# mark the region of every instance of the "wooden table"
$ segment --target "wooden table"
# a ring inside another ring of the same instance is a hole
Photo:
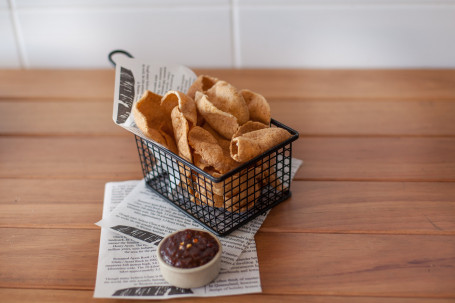
[[[330,70],[198,70],[226,80],[241,88],[249,88],[265,95],[270,102],[274,118],[300,131],[301,137],[294,145],[294,157],[305,160],[292,185],[293,197],[272,210],[256,237],[263,294],[219,298],[217,302],[272,302],[278,300],[300,302],[444,302],[455,300],[455,70],[423,70],[401,71],[373,70],[356,71]],[[114,76],[113,70],[40,70],[22,71],[0,71],[0,302],[108,302],[92,299],[96,274],[100,229],[93,224],[101,218],[104,184],[110,181],[142,178],[133,136],[111,122]],[[182,299],[177,302],[212,301],[212,299]]]

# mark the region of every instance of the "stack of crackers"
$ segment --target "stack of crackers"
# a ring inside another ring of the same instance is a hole
[[[219,177],[261,154],[292,136],[286,129],[269,127],[271,119],[270,107],[266,99],[261,95],[246,89],[238,90],[229,83],[207,75],[200,75],[189,89],[187,94],[177,91],[168,91],[163,97],[147,90],[133,108],[134,119],[137,126],[147,137],[163,146],[214,177]],[[270,185],[280,190],[281,184],[274,171],[275,159],[263,161],[228,178],[222,182],[216,183],[205,177],[196,177],[187,166],[180,166],[181,184],[190,194],[192,201],[198,204],[206,203],[210,206],[224,208],[231,211],[243,212],[253,206],[261,193],[261,187]]]

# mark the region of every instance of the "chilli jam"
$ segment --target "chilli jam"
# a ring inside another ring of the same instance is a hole
[[[218,242],[208,232],[186,229],[175,234],[165,239],[161,246],[160,253],[163,260],[168,264],[180,268],[194,268],[205,264],[214,258],[219,250]]]

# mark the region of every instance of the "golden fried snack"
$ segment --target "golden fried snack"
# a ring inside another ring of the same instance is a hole
[[[248,170],[246,169],[228,178],[224,182],[216,183],[202,176],[198,177],[193,184],[195,185],[195,202],[203,203],[213,207],[224,208],[229,211],[234,212],[242,212],[246,210],[246,205],[253,206],[256,199],[260,197],[261,183],[258,181],[254,182],[254,170]],[[220,177],[223,176],[215,171],[209,169],[208,172],[215,177]]]
[[[204,122],[205,123],[201,124],[203,128],[209,132],[218,142],[220,145],[221,147],[222,143],[222,142],[226,142],[230,144],[230,140],[227,139],[222,136],[213,129],[208,123]]]
[[[225,196],[225,208],[232,212],[242,212],[246,210],[246,205],[250,205],[250,208],[261,195],[261,183],[262,175],[257,173],[257,169],[255,168],[243,169],[240,173],[233,176],[233,187],[226,191]]]
[[[243,135],[250,132],[263,129],[268,128],[268,126],[259,122],[249,121],[240,127],[238,129],[234,134],[232,138],[235,138]]]
[[[240,164],[233,159],[230,155],[230,140],[225,139],[225,138],[217,133],[208,123],[204,123],[202,127],[210,133],[217,141],[223,151],[223,153],[227,162],[227,166],[229,167],[229,171],[235,168],[240,165]]]
[[[190,162],[192,162],[192,156],[190,148],[188,142],[188,133],[190,129],[189,124],[187,120],[181,111],[180,111],[178,106],[175,106],[171,113],[172,124],[173,126],[175,139],[176,139],[178,151],[178,155]]]
[[[259,180],[261,184],[265,186],[269,184],[274,187],[278,190],[281,190],[281,183],[279,179],[276,175],[275,167],[276,161],[276,152],[270,156],[268,161],[265,159],[263,159],[263,165],[257,164],[259,169],[258,171],[262,172],[262,178],[263,179]],[[235,138],[243,135],[250,132],[263,129],[267,129],[269,127],[259,122],[249,121],[237,129],[239,130],[232,136]]]
[[[221,182],[217,183],[213,182],[209,179],[201,175],[195,178],[193,184],[195,191],[193,201],[197,204],[206,204],[213,207],[223,208],[231,212],[242,213],[252,208],[260,197],[263,184],[262,180],[261,167],[250,167],[239,172]],[[216,178],[223,176],[212,168],[204,170]],[[195,154],[194,158],[196,162],[197,157]]]
[[[236,117],[229,113],[223,111],[219,109],[209,101],[206,95],[196,91],[196,96],[195,98],[198,112],[211,127],[215,130],[221,135],[227,139],[231,139],[232,135],[236,132],[239,126],[238,122]]]
[[[202,75],[191,85],[187,94],[177,91],[168,91],[163,97],[148,91],[134,106],[133,111],[136,124],[146,136],[159,143],[214,177],[218,178],[292,136],[286,130],[279,128],[270,128],[270,107],[263,95],[244,89],[239,91],[229,83],[210,76]],[[276,173],[276,152],[220,182],[214,182],[180,161],[177,162],[180,173],[180,181],[178,190],[196,204],[204,204],[237,213],[247,211],[259,203],[263,188],[270,186],[282,191],[282,184]]]
[[[234,86],[224,81],[217,81],[211,88],[207,90],[206,94],[211,103],[217,108],[222,111],[228,113],[232,115],[236,118],[239,125],[243,125],[245,123],[249,120],[249,114],[248,107],[243,97],[237,90]]]
[[[217,78],[205,75],[200,75],[191,86],[188,90],[188,91],[187,95],[192,98],[195,99],[195,95],[197,91],[204,93],[209,89],[218,81],[219,81]]]
[[[266,128],[246,133],[241,136],[232,139],[230,149],[232,158],[239,162],[245,162],[252,159],[278,144],[290,138],[291,134],[287,131],[281,128]]]
[[[165,114],[169,116],[174,108],[177,106],[185,118],[193,125],[197,125],[197,114],[196,105],[193,99],[181,92],[177,91],[169,91],[161,98],[161,106],[165,112]]]
[[[275,168],[276,161],[272,161],[271,164],[265,167],[263,172],[262,185],[265,186],[269,185],[275,188],[276,190],[281,191],[283,188],[283,186],[280,178],[277,176]]]
[[[207,168],[205,169],[211,168],[215,169],[219,173],[223,174],[231,170],[231,165],[230,157],[226,157],[226,156],[218,142],[214,136],[212,136],[210,132],[199,126],[195,126],[189,131],[188,138],[189,145],[193,148],[194,154],[199,156],[196,158],[198,163],[194,163],[202,169]]]
[[[147,90],[133,107],[133,114],[134,120],[138,128],[143,132],[145,136],[162,145],[176,154],[177,150],[173,134],[171,118],[165,114],[165,110],[161,106],[161,96]]]
[[[194,185],[194,201],[198,204],[202,204],[200,203],[206,204],[212,207],[224,208],[225,204],[223,195],[218,194],[212,189],[212,185],[216,185],[218,183],[212,183],[209,179],[204,177],[200,175],[200,178],[196,178]]]
[[[170,121],[169,117],[167,117],[165,111],[160,107],[162,97],[148,90],[144,92],[142,97],[137,101],[133,107],[133,113],[135,122],[139,129],[141,129],[146,136],[150,128],[157,130],[163,123],[168,124]],[[167,125],[171,126],[171,124]]]
[[[271,120],[271,114],[270,107],[266,99],[261,95],[257,93],[251,91],[247,89],[241,89],[240,93],[243,97],[248,107],[249,112],[250,120],[260,122],[269,125]]]
[[[230,170],[230,166],[232,163],[230,156],[225,154],[215,138],[210,132],[198,126],[194,126],[188,133],[188,142],[193,150],[193,163],[198,167],[210,173],[219,172],[222,174]],[[222,183],[213,183],[208,179],[201,175],[197,174],[197,175],[183,177],[182,182],[183,181],[192,187],[191,192],[194,196],[193,201],[197,203],[203,203],[213,207],[223,207],[224,203]]]

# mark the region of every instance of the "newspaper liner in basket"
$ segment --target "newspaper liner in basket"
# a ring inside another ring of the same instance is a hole
[[[184,66],[173,64],[149,64],[124,56],[116,58],[116,67],[113,118],[114,122],[136,135],[136,142],[145,180],[148,185],[173,205],[216,234],[225,235],[258,216],[290,196],[292,143],[298,138],[298,133],[286,126],[272,119],[270,123],[271,127],[284,129],[291,134],[290,138],[262,154],[250,160],[233,170],[223,175],[215,173],[209,174],[185,159],[168,150],[160,144],[147,138],[135,124],[132,112],[133,106],[142,96],[145,90],[149,90],[156,94],[164,96],[170,90],[186,92],[197,77],[194,72]]]

